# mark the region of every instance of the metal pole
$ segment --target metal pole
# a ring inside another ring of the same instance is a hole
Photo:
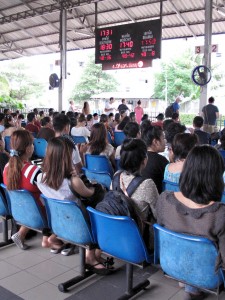
[[[66,62],[67,44],[66,40],[67,30],[67,11],[63,6],[63,2],[61,3],[60,18],[60,36],[59,40],[60,52],[60,81],[59,85],[58,102],[58,111],[61,112],[63,108],[63,95],[64,85],[64,81],[66,78],[67,73],[66,68]]]
[[[212,27],[212,0],[205,0],[205,29],[204,46],[204,50],[203,65],[207,66],[210,70],[211,68],[211,47]],[[201,114],[203,106],[205,106],[207,103],[208,95],[208,85],[206,85],[202,87],[201,92],[199,106],[199,113]]]

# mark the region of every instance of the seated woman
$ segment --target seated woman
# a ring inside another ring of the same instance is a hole
[[[72,155],[74,147],[73,143],[63,137],[52,138],[49,142],[46,153],[42,166],[43,173],[38,175],[37,179],[37,183],[38,187],[45,196],[51,198],[62,200],[71,200],[75,201],[77,198],[77,194],[83,197],[89,197],[94,196],[96,191],[94,187],[86,187],[84,183],[78,175],[76,175],[76,172],[71,162],[72,160]],[[100,256],[99,252],[95,253],[95,250],[86,250],[86,264],[90,265],[92,270],[96,273],[104,275],[108,271],[102,263],[102,259]]]
[[[3,174],[3,181],[7,186],[7,190],[25,189],[32,193],[32,194],[37,201],[41,208],[44,209],[43,205],[39,199],[40,195],[40,191],[36,185],[36,181],[38,174],[42,172],[38,167],[30,163],[30,159],[33,153],[34,148],[33,143],[33,137],[28,131],[24,130],[18,130],[13,132],[11,136],[11,146],[9,163],[5,166]],[[18,232],[12,236],[12,239],[19,248],[25,250],[29,247],[23,242],[29,229],[23,226],[21,226]],[[55,250],[56,250],[62,247],[62,243],[52,234],[49,238],[49,233],[43,236],[42,247],[50,247]],[[29,213],[28,211],[23,213]]]
[[[162,185],[165,167],[169,163],[167,159],[163,156],[158,153],[165,151],[165,138],[163,130],[158,126],[153,126],[151,125],[143,131],[142,136],[143,141],[146,143],[148,152],[147,151],[148,159],[147,164],[142,173],[142,175],[146,178],[150,178],[153,180],[157,187],[159,194],[162,192]]]
[[[14,131],[17,130],[17,129],[14,123],[13,117],[10,115],[5,115],[4,124],[5,129],[2,133],[2,137],[4,138],[6,136],[11,136]]]
[[[90,131],[87,129],[86,124],[86,119],[84,115],[82,114],[78,117],[78,121],[76,126],[71,129],[71,135],[74,136],[81,136],[85,137],[86,141],[87,143],[88,141],[89,136],[90,138]]]
[[[107,133],[105,127],[103,123],[97,123],[92,126],[91,136],[90,137],[90,142],[86,145],[83,146],[80,151],[84,154],[86,153],[94,155],[104,155],[109,159],[111,163],[113,168],[115,169],[115,151],[113,147],[109,142],[108,144]]]
[[[179,133],[175,135],[175,136],[172,143],[172,149],[170,149],[170,159],[171,163],[166,166],[164,174],[164,179],[175,183],[179,183],[180,174],[182,171],[185,160],[190,150],[198,144],[198,139],[197,135],[193,134],[185,133]]]
[[[125,116],[118,125],[115,126],[115,132],[122,132],[127,123],[130,122],[130,117],[126,116]]]
[[[215,242],[220,252],[220,259],[218,259],[218,264],[225,268],[225,204],[220,202],[224,188],[223,176],[224,168],[223,160],[216,149],[207,145],[201,145],[193,148],[188,155],[184,164],[180,179],[180,192],[176,192],[166,191],[161,194],[156,204],[157,218],[157,223],[171,230],[182,233],[205,237]],[[203,296],[198,289],[186,285],[185,289],[188,299],[203,299]]]
[[[124,192],[135,176],[140,176],[143,170],[146,166],[148,158],[147,155],[147,149],[146,145],[142,140],[130,138],[131,139],[125,139],[122,145],[121,151],[120,164],[123,171],[120,175],[120,187]],[[158,192],[155,184],[152,179],[144,179],[141,183],[131,196],[131,198],[134,209],[142,222],[148,221],[153,224],[156,216],[156,205],[158,197]],[[151,249],[153,249],[153,231],[151,226],[146,242],[147,246]],[[144,235],[144,230],[142,232]]]

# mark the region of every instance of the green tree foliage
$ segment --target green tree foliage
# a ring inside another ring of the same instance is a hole
[[[9,84],[6,78],[5,77],[0,75],[0,96],[6,95],[8,96],[10,91],[9,88]]]
[[[2,74],[7,80],[9,84],[9,96],[14,99],[19,101],[22,100],[26,100],[33,96],[38,97],[42,95],[44,88],[43,84],[34,79],[33,78],[29,73],[29,69],[24,63],[18,62],[14,62],[11,64],[9,64],[7,70],[3,71]]]
[[[168,62],[162,62],[161,68],[161,72],[155,75],[155,90],[154,88],[155,97],[161,99],[166,99],[166,89],[167,91],[167,99],[172,102],[176,96],[181,94],[185,97],[192,99],[196,99],[200,97],[200,87],[193,83],[191,76],[193,70],[197,65],[201,65],[201,56],[193,54],[192,51],[189,49],[179,57],[175,57],[175,58]],[[222,74],[218,72],[218,66],[212,66],[212,75],[211,85],[212,89],[216,89],[221,86],[221,82]]]
[[[75,86],[73,91],[71,97],[76,102],[80,102],[84,100],[88,100],[94,94],[98,94],[102,92],[108,92],[112,91],[113,92],[117,90],[118,83],[117,82],[113,76],[103,71],[101,65],[96,65],[94,62],[94,57],[90,56],[79,81]]]

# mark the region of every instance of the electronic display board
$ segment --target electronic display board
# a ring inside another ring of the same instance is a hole
[[[154,20],[137,23],[132,23],[124,25],[101,28],[96,29],[95,40],[95,64],[100,63],[102,64],[111,62],[115,63],[126,62],[126,61],[133,62],[156,59],[161,57],[161,19],[156,19],[158,20]]]

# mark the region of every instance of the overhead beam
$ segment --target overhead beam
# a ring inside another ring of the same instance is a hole
[[[180,21],[184,23],[185,25],[190,31],[195,38],[196,36],[196,35],[189,25],[181,14],[180,12],[176,7],[172,1],[173,0],[168,0],[168,1],[171,5],[176,13]]]
[[[115,1],[120,8],[125,14],[132,22],[136,22],[135,18],[133,18],[133,17],[126,9],[120,2],[119,0],[114,0],[114,3]]]
[[[82,14],[83,20],[81,18],[81,14],[78,9],[79,8],[74,8],[68,11],[71,16],[72,14],[73,19],[77,20],[82,26],[83,27],[89,31],[90,35],[90,36],[94,37],[94,32],[90,23],[86,15]],[[85,21],[86,21],[88,25],[86,25]]]
[[[47,5],[36,8],[34,8],[18,13],[7,16],[4,16],[0,18],[0,25],[26,19],[35,17],[36,16],[40,16],[55,12],[60,11],[61,4],[61,0],[58,0],[55,4]],[[65,9],[72,9],[72,8],[84,5],[90,4],[95,2],[104,1],[104,0],[76,0],[66,0],[62,2]],[[2,10],[0,12],[1,13],[4,11]]]

